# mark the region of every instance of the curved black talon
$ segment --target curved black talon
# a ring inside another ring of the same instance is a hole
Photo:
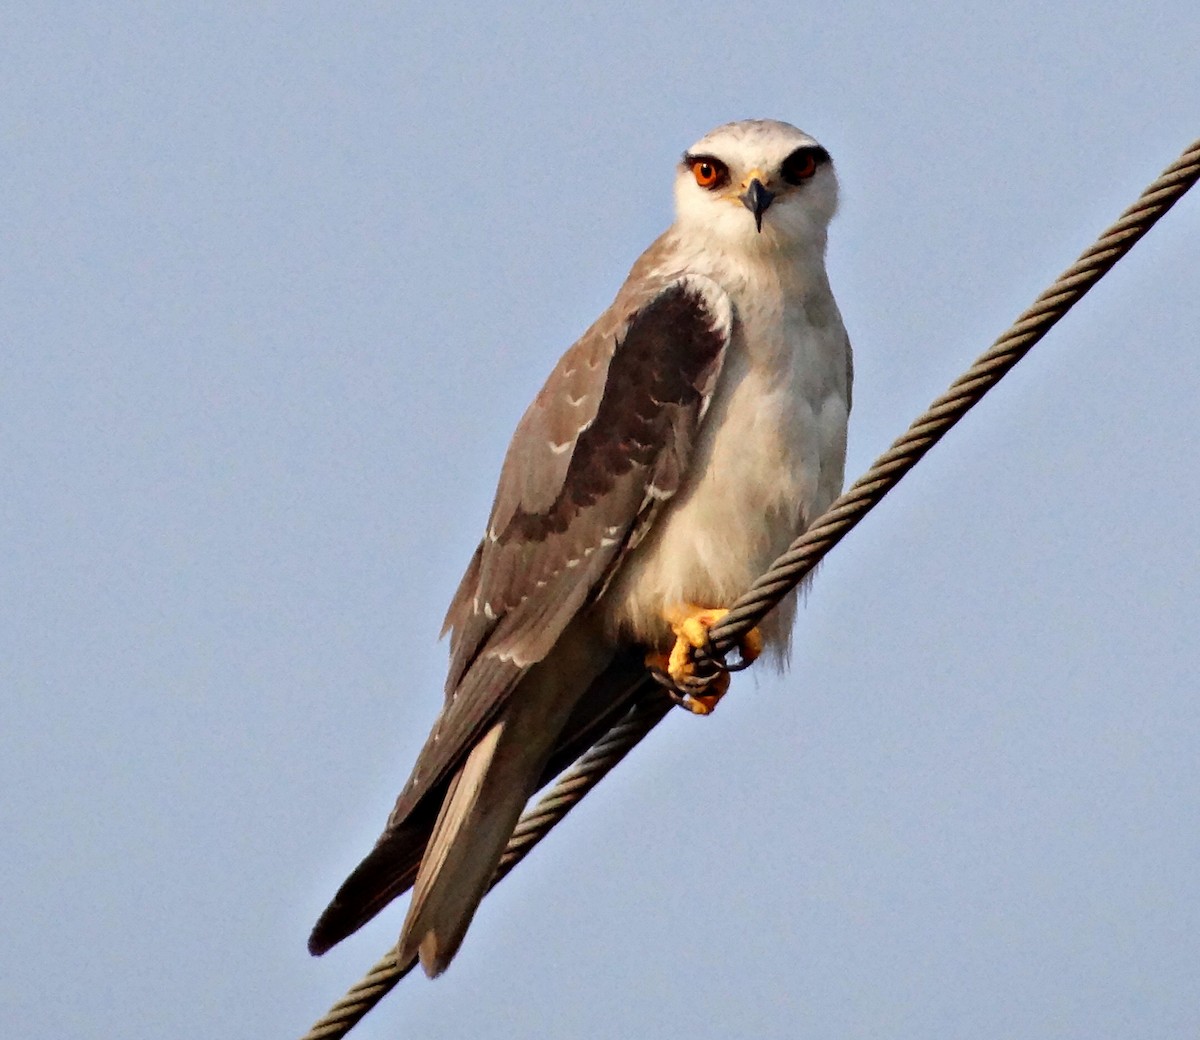
[[[675,681],[666,671],[651,667],[647,669],[652,678],[662,687],[673,702],[694,714],[705,715],[711,713],[711,706],[700,703],[696,698],[705,695],[719,678],[720,669],[704,675],[695,674],[680,682]]]
[[[694,699],[690,693],[683,692],[668,674],[657,669],[649,669],[650,674],[674,703],[688,710],[693,712]]]
[[[720,673],[732,673],[742,671],[749,667],[754,662],[738,658],[737,662],[733,664],[728,663],[723,656],[711,655],[707,646],[703,648],[697,648],[693,653],[693,657],[698,665],[705,665]]]

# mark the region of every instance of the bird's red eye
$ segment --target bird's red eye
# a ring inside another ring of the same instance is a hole
[[[824,151],[818,148],[806,147],[798,149],[789,156],[784,162],[781,170],[784,180],[793,185],[797,185],[810,178],[814,175],[820,162],[828,158]]]
[[[698,186],[709,189],[717,188],[727,178],[727,168],[717,160],[709,158],[697,158],[691,162],[691,170]]]

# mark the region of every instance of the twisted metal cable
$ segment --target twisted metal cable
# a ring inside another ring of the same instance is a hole
[[[402,966],[397,963],[394,946],[369,969],[368,973],[357,983],[314,1024],[300,1040],[340,1040],[403,978],[412,970],[416,963],[415,958]]]
[[[1104,274],[1200,179],[1200,143],[1198,139],[1142,193],[1112,226],[1028,308],[1006,332],[876,460],[872,467],[788,548],[710,631],[709,654],[721,658],[819,563],[822,558],[878,503],[982,396],[995,385]],[[566,771],[547,795],[521,817],[491,885],[495,887],[597,783],[670,712],[674,702],[647,677],[630,711]],[[300,1040],[334,1040],[342,1037],[415,966],[415,959],[399,966],[393,948]]]
[[[640,740],[670,712],[675,703],[650,681],[639,682],[634,706],[559,778],[553,788],[521,817],[503,855],[489,889],[495,887]],[[417,965],[415,956],[402,965],[397,963],[393,946],[300,1040],[334,1040],[342,1037]]]
[[[635,705],[559,778],[553,788],[521,817],[501,859],[490,887],[497,885],[559,821],[667,715],[674,706],[674,701],[644,678],[638,684]]]

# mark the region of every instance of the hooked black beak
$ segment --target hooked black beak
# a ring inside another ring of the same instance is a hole
[[[763,214],[771,204],[775,197],[774,193],[770,191],[756,178],[751,181],[746,191],[740,197],[741,201],[754,215],[757,231],[761,234]]]

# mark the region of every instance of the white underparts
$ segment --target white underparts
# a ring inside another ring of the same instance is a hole
[[[716,270],[702,270],[730,293],[738,320],[683,488],[663,509],[639,548],[629,557],[604,598],[606,622],[613,631],[646,643],[660,643],[669,638],[662,612],[671,605],[729,606],[840,492],[843,478],[848,404],[846,336],[828,288],[820,255],[803,258],[781,276],[778,263],[737,263],[726,255]],[[795,607],[792,596],[761,626],[768,648],[785,655]]]

